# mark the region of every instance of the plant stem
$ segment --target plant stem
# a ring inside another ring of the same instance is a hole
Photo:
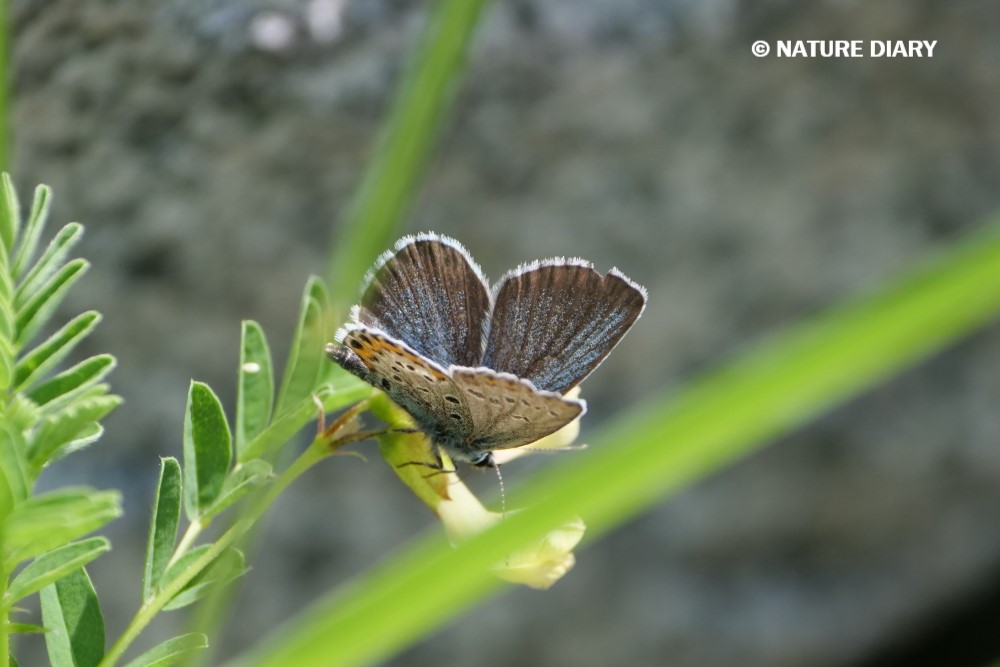
[[[4,605],[0,605],[0,660],[4,661],[4,667],[9,664],[9,657],[10,653],[7,626],[9,619],[9,609]],[[0,600],[2,600],[7,591],[8,577],[5,561],[6,559],[4,554],[0,553]],[[0,544],[2,544],[2,535],[0,535]],[[0,531],[2,531],[2,526],[0,526]],[[0,521],[4,520],[0,517]]]
[[[168,568],[172,565],[187,552],[200,534],[204,527],[200,519],[195,519],[188,527],[166,566]]]
[[[100,662],[98,667],[112,667],[117,664],[131,644],[159,612],[196,576],[212,563],[217,557],[249,531],[257,521],[289,484],[318,462],[331,454],[333,449],[327,440],[317,439],[281,474],[259,499],[257,503],[232,526],[200,557],[193,562],[154,597],[142,605],[123,633]],[[194,521],[177,548],[177,552],[188,549],[201,529],[191,530],[201,522]],[[171,563],[179,557],[176,553]]]
[[[339,318],[355,296],[358,284],[370,264],[393,241],[400,221],[412,202],[443,120],[447,117],[457,80],[462,71],[475,26],[488,0],[438,0],[429,12],[417,46],[395,95],[387,122],[379,138],[375,153],[368,165],[332,247],[329,274],[335,312]]]

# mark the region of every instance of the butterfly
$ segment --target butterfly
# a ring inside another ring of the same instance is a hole
[[[552,259],[525,264],[508,273],[491,289],[480,268],[459,241],[427,232],[403,238],[379,258],[364,280],[360,303],[351,309],[351,321],[339,330],[325,350],[330,359],[349,372],[382,391],[409,414],[421,430],[452,459],[481,467],[494,467],[493,450],[522,447],[558,430],[585,412],[585,401],[563,397],[605,359],[645,309],[647,291],[615,268],[603,275],[581,259]]]

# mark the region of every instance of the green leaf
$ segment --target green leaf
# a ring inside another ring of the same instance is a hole
[[[27,475],[27,463],[24,456],[25,446],[22,438],[18,432],[2,424],[0,428],[0,520],[9,515],[16,505],[27,498],[32,484]],[[6,539],[10,539],[9,534]]]
[[[5,172],[2,175],[2,202],[0,202],[0,240],[8,253],[12,250],[21,226],[21,215],[20,204],[14,184],[9,174]]]
[[[209,647],[206,635],[199,633],[190,633],[167,640],[128,663],[125,667],[168,667],[176,663],[181,659],[191,654]]]
[[[236,413],[236,450],[238,460],[244,447],[263,431],[270,421],[273,406],[274,386],[271,355],[263,330],[256,322],[248,320],[242,323],[240,366]]]
[[[33,497],[19,504],[8,518],[5,537],[11,555],[7,563],[8,570],[21,561],[38,556],[102,527],[122,515],[121,494],[116,491],[98,491],[83,487],[71,487]]]
[[[19,667],[19,664],[13,655],[9,655],[9,663],[10,667]]]
[[[15,293],[15,303],[18,309],[35,296],[48,279],[56,272],[65,260],[71,250],[82,237],[84,227],[78,223],[74,222],[68,224],[61,229],[49,244],[42,256],[25,276],[21,280]]]
[[[38,330],[52,315],[74,283],[82,277],[89,267],[89,263],[81,258],[69,262],[59,270],[42,285],[31,299],[18,309],[16,320],[17,335],[16,344],[20,347],[26,345]]]
[[[9,341],[13,341],[15,334],[15,328],[14,293],[15,293],[9,266],[8,259],[4,253],[0,251],[0,337],[5,338]]]
[[[306,286],[301,303],[299,317],[285,369],[275,412],[276,416],[280,418],[285,412],[298,404],[315,390],[325,362],[324,345],[328,332],[324,330],[324,310],[322,304],[313,295],[321,287],[317,278],[311,277]]]
[[[57,416],[71,406],[94,398],[107,396],[111,387],[106,383],[98,383],[81,386],[51,400],[42,405],[31,403],[39,420]]]
[[[180,466],[175,458],[163,458],[161,462],[161,471],[150,526],[143,582],[143,600],[148,600],[154,593],[165,570],[173,551],[180,517],[182,487]]]
[[[23,391],[54,368],[63,359],[94,329],[101,320],[101,315],[95,311],[89,311],[76,317],[22,358],[15,366],[15,391]]]
[[[488,569],[514,550],[543,536],[576,513],[587,523],[589,539],[606,533],[655,504],[743,457],[964,336],[994,321],[1000,313],[1000,225],[994,225],[959,244],[941,259],[898,279],[876,294],[854,300],[771,338],[721,369],[679,391],[673,388],[622,415],[590,440],[592,447],[518,493],[525,510],[508,514],[505,520],[453,549],[442,539],[424,540],[314,605],[308,613],[285,624],[281,633],[237,664],[241,667],[262,667],[266,665],[329,666],[378,663],[501,588]]]
[[[232,455],[230,431],[220,402],[212,390],[205,383],[193,382],[190,388],[185,416],[183,440],[185,508],[189,519],[193,520],[219,496],[230,464]]]
[[[318,417],[318,409],[311,396],[307,396],[291,409],[277,419],[248,445],[242,453],[243,461],[266,457],[288,441],[310,421]],[[371,394],[371,387],[352,376],[345,376],[343,383],[335,387],[328,385],[320,386],[315,393],[323,405],[326,412],[339,409],[362,400]]]
[[[47,221],[51,200],[51,189],[45,185],[37,185],[30,215],[19,245],[12,269],[14,275],[21,275],[27,266],[32,260],[36,251],[39,239]]]
[[[12,582],[3,603],[7,606],[42,589],[83,566],[109,550],[111,546],[107,539],[99,536],[66,545],[40,556],[22,570]]]
[[[67,370],[62,372],[33,388],[28,392],[28,396],[38,405],[44,405],[56,399],[78,390],[92,386],[108,375],[116,367],[116,359],[112,355],[102,354],[87,359]]]
[[[45,639],[51,667],[96,667],[104,654],[105,630],[97,595],[85,569],[81,568],[41,590],[42,619],[46,630]]]
[[[100,439],[104,432],[102,425],[98,422],[94,421],[84,426],[70,442],[64,447],[59,450],[58,454],[60,458],[76,452],[95,442]]]
[[[231,547],[226,549],[199,574],[192,579],[172,600],[163,607],[164,610],[173,610],[182,608],[195,602],[208,594],[213,587],[224,585],[244,574],[247,570],[243,553],[238,549]],[[180,558],[164,575],[163,586],[168,586],[169,582],[186,569],[188,565],[202,555],[205,550],[196,549],[186,554],[192,558]]]
[[[202,514],[206,518],[214,517],[245,495],[246,493],[267,483],[272,475],[272,467],[270,463],[261,459],[254,459],[242,464],[228,476],[218,499]]]
[[[5,390],[9,388],[15,377],[15,361],[16,353],[9,338],[0,333],[0,389]]]
[[[29,461],[35,470],[40,470],[46,463],[72,451],[72,443],[92,427],[93,422],[98,421],[121,404],[122,400],[119,396],[95,396],[81,399],[57,414],[45,418],[40,425],[29,446]]]

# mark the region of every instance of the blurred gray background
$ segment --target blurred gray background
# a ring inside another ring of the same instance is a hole
[[[1000,202],[1000,3],[991,1],[512,0],[493,4],[478,33],[469,69],[407,231],[433,230],[459,237],[494,278],[520,261],[555,255],[583,255],[603,269],[616,265],[650,289],[645,318],[584,388],[591,408],[583,432],[654,392],[672,390],[771,332],[871,287],[977,226]],[[161,454],[180,456],[182,413],[189,379],[207,380],[232,410],[241,318],[258,319],[282,361],[305,277],[325,270],[326,251],[368,155],[402,63],[423,21],[425,4],[398,0],[242,1],[15,0],[11,9],[14,37],[13,172],[24,199],[37,181],[55,188],[54,224],[80,219],[88,228],[81,252],[95,264],[66,307],[66,314],[96,307],[106,318],[85,353],[112,351],[120,361],[112,385],[127,401],[108,421],[106,439],[47,473],[45,485],[80,484],[124,488],[127,514],[109,529],[116,550],[91,567],[113,638],[137,608],[148,512]],[[512,588],[394,660],[392,665],[794,665],[983,664],[1000,653],[989,627],[1000,615],[1000,330],[994,327],[670,501],[579,554],[577,568],[547,593]],[[231,616],[221,651],[228,656],[434,523],[430,514],[374,455],[369,463],[335,458],[310,473],[275,508]],[[749,46],[762,39],[937,39],[933,59],[755,59]],[[508,466],[508,504],[517,505],[517,482],[549,459]],[[169,617],[144,638],[148,643],[182,627],[180,617]]]

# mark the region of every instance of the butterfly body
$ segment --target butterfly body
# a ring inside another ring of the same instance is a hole
[[[401,239],[394,251],[384,254],[365,280],[361,303],[352,310],[352,322],[337,332],[337,343],[327,346],[328,356],[344,369],[383,391],[413,418],[418,428],[453,459],[481,466],[493,466],[492,450],[524,446],[554,432],[585,412],[585,402],[562,397],[600,363],[638,317],[645,304],[645,291],[614,269],[603,276],[582,260],[554,260],[528,265],[506,275],[492,291],[473,260],[457,241],[431,233]]]

